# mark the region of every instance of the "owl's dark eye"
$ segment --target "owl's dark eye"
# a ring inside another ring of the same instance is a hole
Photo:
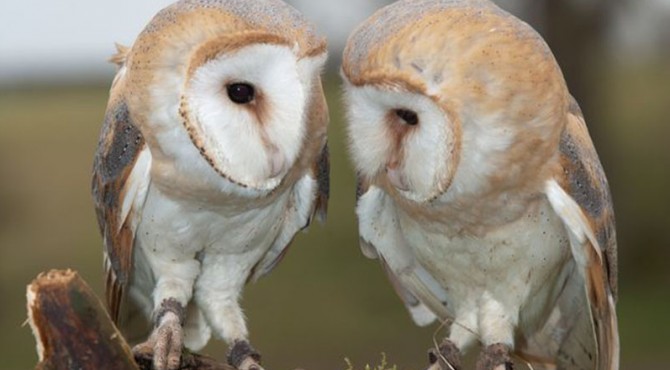
[[[255,94],[255,90],[253,86],[247,83],[234,83],[227,86],[227,92],[230,100],[237,104],[247,104],[254,100]]]
[[[411,110],[403,109],[397,109],[396,111],[395,109],[395,114],[407,124],[413,126],[418,124],[419,123],[419,119],[417,113]]]

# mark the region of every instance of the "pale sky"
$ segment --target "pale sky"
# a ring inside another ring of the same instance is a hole
[[[105,62],[114,51],[114,41],[130,46],[137,35],[157,12],[175,0],[0,0],[0,85],[27,82],[63,82],[93,78],[107,78],[114,73],[114,66]],[[319,32],[328,36],[330,45],[335,52],[342,47],[350,30],[389,0],[341,0],[333,1],[311,0],[290,1],[315,23]]]
[[[169,0],[31,0],[0,0],[0,82],[16,79],[37,79],[58,80],[79,75],[85,78],[106,72],[110,74],[114,71],[113,65],[107,65],[106,60],[113,52],[115,41],[129,45],[157,11],[173,1]]]
[[[0,85],[25,81],[63,82],[70,80],[93,78],[104,79],[114,73],[114,67],[105,61],[114,51],[114,41],[129,45],[156,12],[173,1],[169,0],[0,0]],[[359,23],[387,1],[383,0],[292,0],[291,2],[316,24],[320,32],[328,36],[332,54],[338,53],[350,31]],[[636,0],[633,7],[620,16],[622,28],[613,36],[623,44],[644,47],[653,49],[657,24],[670,22],[670,0]],[[516,0],[499,0],[500,4],[508,7]]]

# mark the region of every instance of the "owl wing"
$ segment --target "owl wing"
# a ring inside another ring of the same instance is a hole
[[[372,259],[378,259],[379,257],[377,250],[373,245],[365,240],[359,233],[359,244],[362,252],[365,257]],[[361,197],[369,190],[369,184],[365,183],[358,175],[356,181],[356,200],[357,210]],[[389,270],[385,268],[385,270]],[[401,297],[404,295],[400,295]]]
[[[330,190],[330,156],[327,141],[324,145],[318,158],[314,163],[312,168],[312,172],[316,178],[317,184],[317,190],[314,208],[312,215],[322,224],[326,222],[327,213]]]
[[[359,222],[359,241],[362,252],[366,257],[379,260],[393,288],[404,304],[413,320],[418,326],[426,326],[434,322],[439,317],[443,321],[453,317],[446,307],[447,294],[437,281],[418,263],[414,260],[413,256],[402,243],[402,238],[397,235],[393,235],[388,238],[375,238],[375,231],[390,235],[398,231],[392,216],[393,210],[388,209],[388,199],[384,199],[383,192],[377,188],[372,188],[358,176],[356,190],[357,210]],[[375,246],[375,242],[382,243]]]
[[[561,139],[560,149],[562,173],[546,184],[546,194],[554,210],[562,220],[568,232],[574,262],[574,266],[558,299],[557,307],[552,314],[544,333],[533,341],[538,351],[554,348],[558,369],[593,369],[604,370],[618,369],[619,357],[619,342],[615,304],[617,289],[617,260],[615,228],[612,203],[606,178],[588,133],[583,116],[573,98],[566,128]]]
[[[110,95],[110,102],[107,109],[94,161],[92,190],[98,222],[103,238],[106,281],[106,298],[112,319],[118,323],[121,304],[128,284],[130,280],[135,232],[140,212],[145,200],[150,181],[151,156],[143,137],[131,118],[125,100],[118,91],[121,83],[118,75]],[[123,70],[118,74],[122,75]]]

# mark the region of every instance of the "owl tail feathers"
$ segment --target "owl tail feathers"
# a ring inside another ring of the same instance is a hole
[[[598,326],[599,334],[601,338],[606,338],[600,343],[600,368],[603,369],[619,370],[620,352],[620,345],[619,341],[617,317],[613,298],[610,294],[608,298],[608,303],[605,317],[603,319]]]
[[[118,51],[109,58],[109,62],[116,64],[116,65],[120,68],[125,64],[130,48],[121,44],[115,42],[115,46],[117,50]]]
[[[598,352],[598,370],[619,370],[619,339],[617,318],[613,295],[611,291],[606,285],[607,279],[605,271],[600,264],[590,262],[584,275],[588,275],[586,279],[586,298],[590,306],[592,329],[596,339],[596,344]],[[596,260],[595,252],[591,254],[590,261],[592,262]]]

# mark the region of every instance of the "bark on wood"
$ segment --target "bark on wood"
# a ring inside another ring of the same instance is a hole
[[[28,312],[29,322],[36,340],[39,359],[36,369],[40,370],[55,369],[110,369],[147,370],[151,369],[151,353],[138,354],[138,360],[136,364],[131,350],[127,343],[112,322],[103,305],[82,278],[75,272],[71,270],[60,271],[54,270],[40,275],[27,287]],[[219,363],[212,359],[195,354],[185,353],[182,357],[181,370],[234,370],[232,367]]]

